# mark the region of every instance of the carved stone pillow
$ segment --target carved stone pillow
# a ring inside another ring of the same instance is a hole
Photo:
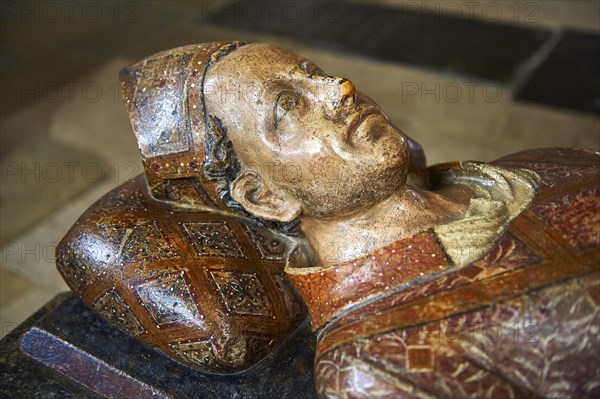
[[[269,230],[257,227],[247,220],[226,215],[221,212],[196,210],[179,207],[155,199],[149,195],[145,176],[141,175],[108,193],[83,214],[57,247],[57,268],[70,287],[91,308],[111,324],[182,363],[212,373],[237,372],[250,367],[276,348],[306,317],[306,308],[283,271],[286,244]]]

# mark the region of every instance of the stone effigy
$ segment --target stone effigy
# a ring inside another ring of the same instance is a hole
[[[187,46],[160,53],[125,69],[121,76],[124,96],[144,160],[145,175],[125,184],[92,207],[72,229],[59,247],[58,267],[70,286],[97,312],[122,329],[179,360],[211,372],[240,371],[256,363],[279,344],[303,319],[305,310],[289,280],[295,285],[308,309],[317,340],[314,383],[323,398],[451,398],[596,397],[600,394],[600,273],[600,153],[579,149],[539,149],[513,154],[493,162],[457,162],[426,167],[422,148],[392,124],[378,106],[347,79],[327,75],[311,62],[268,45],[231,42]]]

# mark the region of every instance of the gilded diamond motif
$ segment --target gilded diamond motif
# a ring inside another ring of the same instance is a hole
[[[209,273],[217,285],[220,293],[229,311],[236,313],[266,316],[272,316],[273,312],[272,307],[262,284],[255,273],[213,271]]]
[[[237,240],[227,225],[223,222],[199,222],[195,223],[184,223],[183,226],[190,238],[198,256],[217,256],[239,258],[244,258],[244,255]]]
[[[94,310],[113,325],[130,335],[136,336],[145,331],[141,324],[130,309],[125,303],[123,299],[113,289],[105,293],[93,306]]]
[[[252,242],[254,243],[263,259],[274,260],[283,260],[285,253],[285,245],[283,241],[278,238],[271,232],[266,229],[256,227],[248,224],[244,224],[244,227],[250,237]]]
[[[104,237],[111,240],[118,240],[113,244],[118,246],[118,252],[121,260],[127,262],[137,262],[149,258],[173,258],[177,256],[176,251],[171,247],[155,222],[146,220],[142,220],[131,226],[118,225],[102,226],[100,234]]]
[[[136,292],[141,301],[158,325],[190,321],[204,317],[199,312],[188,287],[183,274],[160,276],[152,280],[143,282],[135,287]]]
[[[210,341],[200,341],[196,342],[182,343],[176,344],[172,344],[171,348],[182,360],[190,362],[199,366],[217,370],[220,368],[215,358],[213,351],[213,346]]]

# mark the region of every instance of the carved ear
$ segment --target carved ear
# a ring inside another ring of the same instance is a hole
[[[290,222],[299,216],[301,212],[301,207],[299,202],[284,190],[273,185],[268,185],[258,173],[248,171],[240,174],[232,184],[230,189],[232,198],[239,203],[249,212],[254,215],[263,219],[282,222]]]

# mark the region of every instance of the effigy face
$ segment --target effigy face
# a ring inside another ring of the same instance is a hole
[[[600,319],[600,154],[591,150],[555,149],[525,151],[493,162],[454,162],[426,168],[422,148],[390,122],[381,109],[347,79],[326,74],[310,61],[268,45],[225,42],[182,47],[157,54],[121,71],[121,80],[126,104],[144,161],[146,174],[109,194],[85,213],[59,246],[58,268],[70,285],[89,305],[115,325],[182,362],[213,372],[243,371],[269,353],[300,323],[308,309],[313,329],[318,332],[315,365],[316,388],[322,397],[342,398],[363,397],[597,397],[600,386],[591,382],[600,371],[598,326]],[[527,341],[502,334],[515,326],[527,336]],[[489,326],[500,332],[490,340]]]
[[[270,180],[269,184],[284,192],[289,192],[287,208],[300,210],[306,215],[328,217],[364,209],[396,189],[405,181],[408,162],[408,145],[405,136],[393,126],[378,106],[362,92],[356,90],[352,82],[340,77],[327,75],[312,62],[268,45],[248,44],[225,57],[207,72],[204,91],[207,113],[216,116],[225,123],[227,134],[240,161],[252,175],[240,181],[249,181],[257,178]],[[279,217],[270,209],[260,215],[270,220]],[[242,198],[244,205],[253,206]],[[260,212],[260,208],[254,207],[254,212]]]

